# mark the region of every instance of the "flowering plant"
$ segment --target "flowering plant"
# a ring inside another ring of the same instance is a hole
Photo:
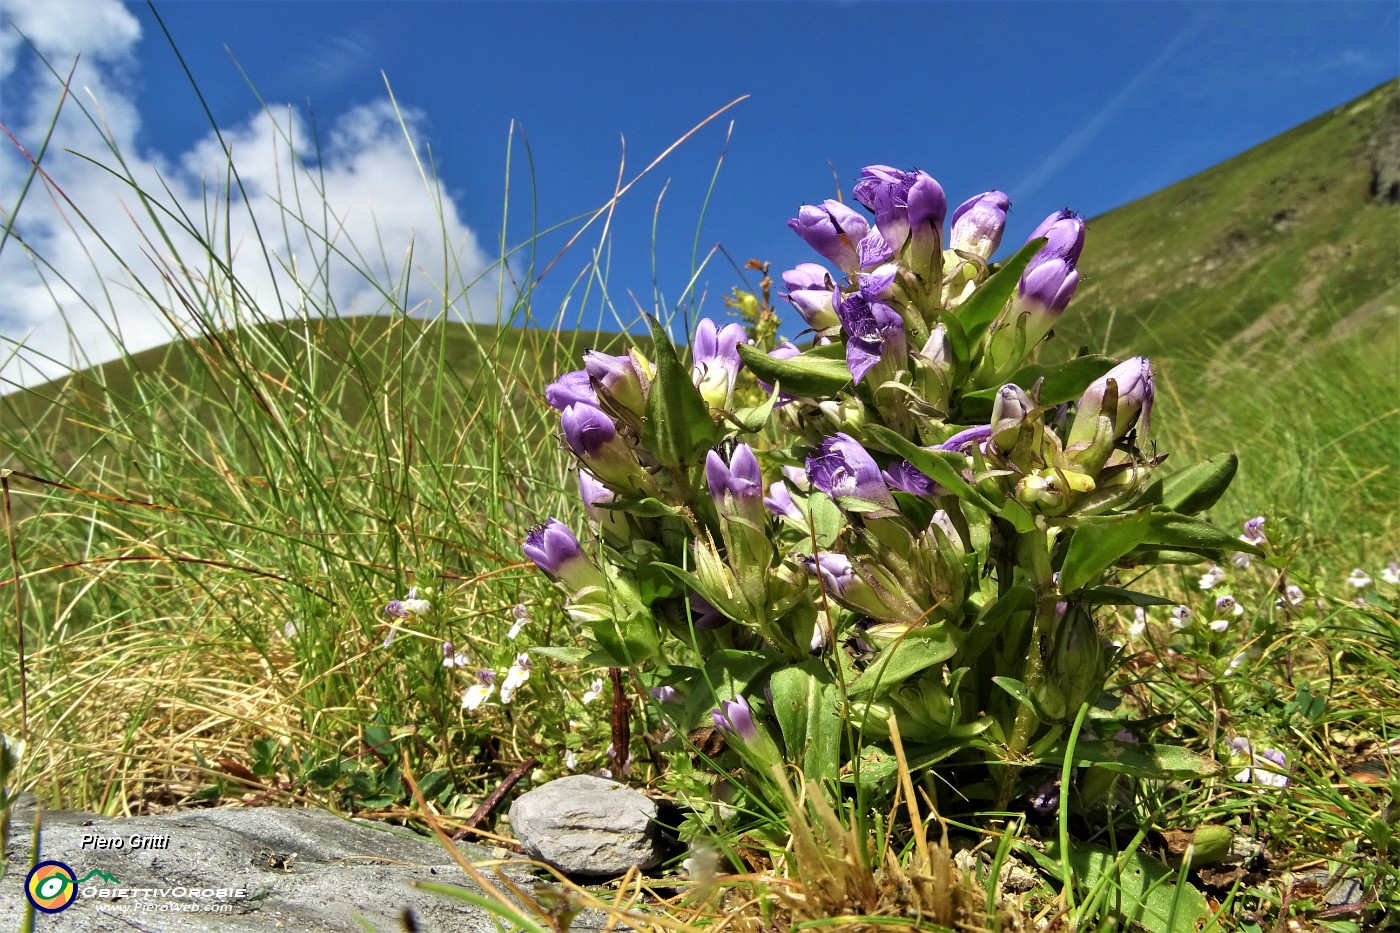
[[[658,321],[649,317],[655,358],[586,354],[584,369],[562,375],[544,395],[562,414],[563,439],[577,461],[579,489],[593,539],[588,545],[553,517],[532,531],[523,549],[565,591],[567,612],[592,635],[587,663],[634,669],[684,736],[710,721],[760,785],[773,760],[789,762],[828,785],[888,786],[894,767],[888,746],[896,729],[914,767],[961,768],[961,793],[1005,807],[1028,787],[1027,765],[1061,765],[1066,756],[1133,774],[1194,773],[1209,763],[1145,743],[1119,748],[1071,726],[1099,701],[1115,657],[1097,627],[1100,606],[1170,604],[1116,585],[1118,568],[1263,552],[1196,516],[1221,496],[1236,470],[1232,453],[1161,478],[1150,432],[1155,380],[1147,358],[1116,360],[1085,353],[1059,362],[1041,359],[1040,347],[1076,289],[1086,224],[1070,210],[1048,216],[1014,257],[993,265],[1010,204],[1000,190],[969,198],[948,216],[944,191],[930,175],[877,165],[865,168],[852,193],[873,218],[835,200],[803,208],[788,225],[836,269],[808,262],[783,275],[787,298],[809,327],[802,339],[763,353],[738,325],[699,321],[687,366]],[[760,405],[739,406],[735,387],[745,369],[765,388]]]

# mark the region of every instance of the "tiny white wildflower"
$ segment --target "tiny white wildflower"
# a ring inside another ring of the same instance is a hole
[[[1132,639],[1137,639],[1141,638],[1145,635],[1148,621],[1148,613],[1144,607],[1136,607],[1134,611],[1134,621],[1129,625],[1128,632],[1128,636]]]
[[[1245,552],[1235,552],[1231,560],[1234,567],[1241,569],[1246,569],[1250,566],[1253,556]]]
[[[299,634],[299,627],[295,620],[288,619],[284,624],[282,631],[284,638],[289,641],[296,639]]]
[[[1222,568],[1215,564],[1211,564],[1199,580],[1199,588],[1202,590],[1209,590],[1215,587],[1226,578],[1226,573]]]
[[[445,641],[442,646],[443,659],[442,663],[444,667],[450,668],[461,667],[466,667],[469,662],[467,657],[460,652],[454,650],[453,644],[449,641]]]
[[[1373,580],[1362,568],[1355,568],[1351,572],[1346,581],[1348,585],[1358,590],[1364,589],[1372,584]]]
[[[489,684],[480,682],[468,688],[462,696],[461,707],[467,710],[474,710],[481,706],[492,694],[495,689],[494,683]]]
[[[589,688],[582,696],[582,703],[588,704],[595,700],[601,695],[603,687],[603,681],[600,677],[593,680]]]
[[[1380,573],[1381,579],[1386,583],[1392,585],[1400,585],[1400,563],[1392,559]]]
[[[1170,613],[1173,627],[1180,629],[1187,627],[1190,623],[1192,618],[1192,613],[1188,606],[1182,605],[1178,605],[1173,608]]]
[[[1216,633],[1223,633],[1227,631],[1230,624],[1229,620],[1223,619],[1219,619],[1210,621],[1209,628]]]
[[[512,608],[512,614],[515,620],[508,632],[508,639],[515,640],[525,625],[529,620],[528,611],[524,605],[518,604]]]
[[[508,671],[505,679],[502,683],[500,689],[502,704],[509,704],[516,692],[530,677],[531,663],[529,656],[524,653],[518,653],[514,662]]]
[[[576,752],[572,750],[567,750],[564,756],[563,762],[566,768],[571,771],[576,769],[579,762],[579,758]]]

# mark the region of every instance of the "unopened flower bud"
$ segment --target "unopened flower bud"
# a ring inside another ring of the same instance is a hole
[[[554,518],[549,518],[546,522],[531,529],[522,548],[525,554],[541,569],[562,583],[574,593],[589,587],[602,585],[604,581],[602,573],[584,554],[576,537],[568,527]]]
[[[818,331],[828,330],[839,325],[833,301],[837,290],[829,272],[823,267],[815,263],[802,263],[792,270],[783,273],[782,278],[789,291],[779,293],[782,297],[789,301],[812,329]]]
[[[992,190],[968,199],[953,211],[950,228],[949,249],[973,255],[987,263],[999,246],[1005,227],[1010,204],[1008,196],[1002,191]]]

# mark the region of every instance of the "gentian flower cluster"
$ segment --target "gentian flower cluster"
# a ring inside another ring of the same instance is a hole
[[[1235,472],[1233,454],[1158,478],[1161,456],[1150,437],[1156,378],[1146,357],[1053,356],[1045,343],[1076,291],[1087,229],[1080,215],[1065,209],[1045,218],[1015,255],[997,262],[1011,200],[999,189],[974,194],[952,209],[940,184],[926,172],[872,164],[853,183],[853,206],[836,199],[802,207],[787,224],[816,255],[781,275],[786,299],[807,329],[776,347],[755,347],[740,324],[699,320],[686,355],[653,318],[651,355],[585,353],[582,369],[562,374],[543,391],[546,402],[560,412],[562,440],[577,467],[584,535],[552,517],[528,533],[523,552],[564,591],[569,616],[586,627],[596,662],[636,668],[682,736],[708,726],[762,779],[767,764],[785,760],[833,783],[871,746],[899,736],[939,766],[966,770],[963,791],[1004,807],[1034,785],[1021,763],[1056,760],[1075,718],[1103,692],[1115,656],[1098,626],[1102,606],[1137,599],[1119,587],[1118,568],[1261,554],[1262,520],[1242,540],[1195,516],[1220,497]],[[740,406],[743,380],[763,388],[763,404]],[[1214,616],[1228,625],[1233,609],[1222,605]]]

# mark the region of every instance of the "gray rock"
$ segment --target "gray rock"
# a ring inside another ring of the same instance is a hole
[[[657,804],[639,792],[616,782],[590,775],[574,775],[551,781],[516,798],[509,811],[512,831],[526,853],[571,875],[616,876],[633,866],[646,869],[657,865],[664,857],[665,841],[656,824]]]
[[[164,933],[194,930],[240,933],[281,929],[314,933],[361,933],[358,916],[383,933],[404,929],[401,916],[411,910],[421,930],[497,931],[498,927],[483,911],[464,902],[413,887],[411,882],[432,882],[476,889],[448,852],[436,842],[399,829],[344,819],[323,811],[270,808],[196,810],[125,819],[106,818],[84,813],[44,812],[39,861],[57,860],[69,866],[80,881],[78,898],[59,914],[39,915],[37,929],[53,931]],[[7,851],[8,870],[0,884],[0,929],[18,929],[25,907],[24,883],[31,866],[32,809],[17,806]],[[492,852],[462,844],[463,855],[474,861],[492,858]],[[94,895],[101,889],[137,889],[122,899]],[[529,876],[515,872],[516,883],[530,883]],[[105,872],[117,882],[103,881],[94,871]],[[205,905],[220,906],[219,912],[198,910]]]

